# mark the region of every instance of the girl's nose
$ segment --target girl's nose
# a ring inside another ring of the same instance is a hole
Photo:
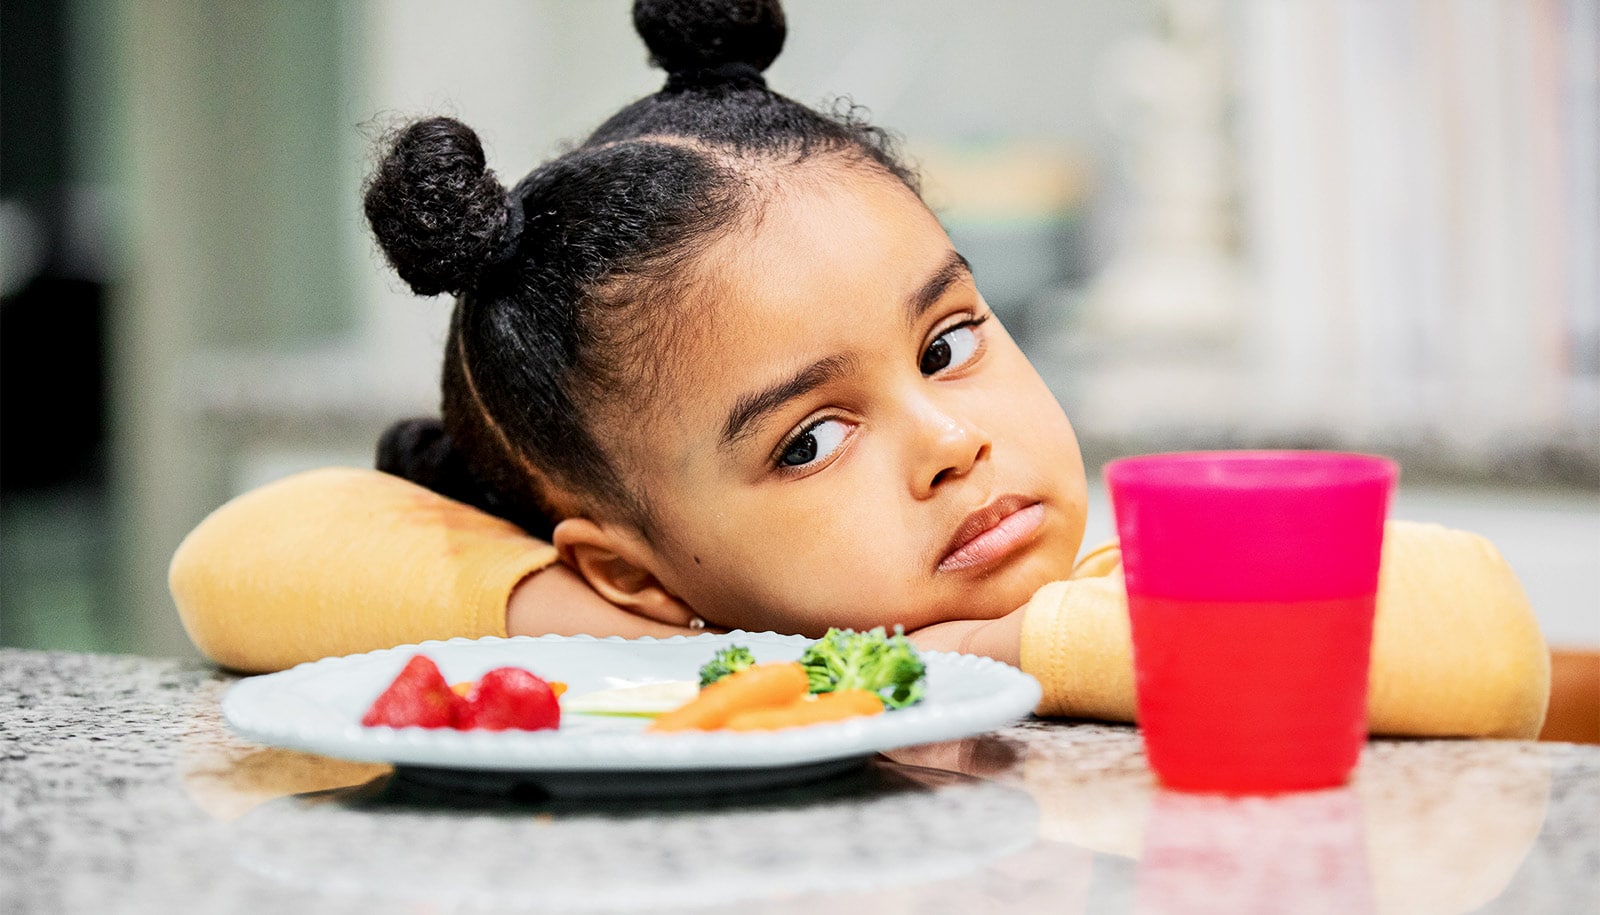
[[[930,498],[943,484],[965,477],[988,455],[992,443],[986,432],[964,418],[948,411],[936,409],[930,404],[928,409],[918,420],[917,458],[912,462],[912,476],[913,494],[918,498]]]

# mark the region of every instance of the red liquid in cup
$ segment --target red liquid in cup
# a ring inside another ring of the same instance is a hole
[[[1104,470],[1117,519],[1130,612],[1138,706],[1149,763],[1162,784],[1184,791],[1273,792],[1330,787],[1346,782],[1364,744],[1367,677],[1384,520],[1399,466],[1385,458],[1358,454],[1265,451],[1151,455],[1112,461]]]
[[[1176,600],[1129,593],[1140,726],[1144,730],[1149,764],[1163,783],[1179,790],[1268,792],[1321,788],[1344,784],[1357,761],[1366,735],[1366,692],[1374,602],[1372,595],[1341,599],[1274,602]]]

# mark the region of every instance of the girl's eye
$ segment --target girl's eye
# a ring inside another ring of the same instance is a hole
[[[950,328],[932,341],[922,355],[920,363],[920,371],[927,376],[964,364],[972,358],[978,348],[978,336],[975,328],[979,321],[970,321]]]
[[[779,467],[790,468],[804,467],[829,456],[839,448],[848,432],[848,425],[839,419],[827,419],[810,426],[786,445],[778,460]]]

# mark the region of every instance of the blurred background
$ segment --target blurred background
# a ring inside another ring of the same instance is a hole
[[[789,0],[789,43],[767,77],[775,89],[814,105],[845,94],[903,137],[938,211],[988,296],[1066,405],[1094,467],[1115,454],[1200,447],[1328,447],[1388,452],[1405,466],[1396,515],[1472,528],[1493,537],[1522,577],[1553,645],[1600,648],[1600,4],[1597,0],[881,0]],[[184,533],[229,496],[304,467],[369,463],[378,432],[395,417],[433,413],[447,302],[415,299],[387,272],[360,222],[359,189],[376,135],[411,116],[448,112],[476,126],[508,183],[662,81],[631,30],[627,0],[361,0],[258,3],[247,0],[4,0],[0,23],[0,644],[177,655],[191,652],[165,590],[165,564]],[[1110,534],[1109,514],[1096,490],[1090,538]]]

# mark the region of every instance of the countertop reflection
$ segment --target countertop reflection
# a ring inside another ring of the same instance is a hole
[[[231,679],[204,667],[153,659],[0,650],[0,897],[7,911],[171,910],[260,911],[749,911],[1004,912],[1595,912],[1600,895],[1600,748],[1504,741],[1374,741],[1350,786],[1336,790],[1244,799],[1165,792],[1153,785],[1133,728],[1035,719],[980,738],[897,751],[843,776],[754,794],[646,799],[562,799],[441,787],[389,769],[256,746],[232,736],[218,716],[218,700]]]

